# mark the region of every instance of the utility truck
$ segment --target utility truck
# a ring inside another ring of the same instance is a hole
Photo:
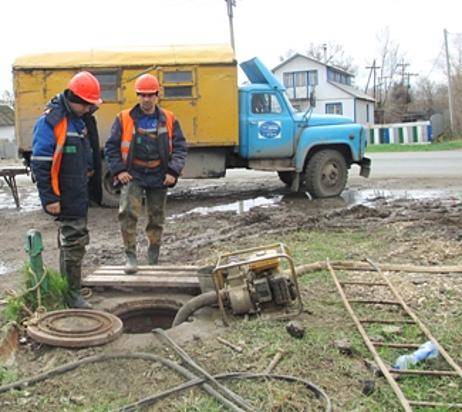
[[[146,50],[69,52],[34,55],[21,57],[16,60],[13,67],[15,100],[16,132],[20,155],[28,162],[31,154],[33,126],[48,100],[65,88],[70,78],[80,70],[90,71],[100,80],[103,102],[97,114],[101,150],[109,136],[111,126],[118,112],[137,103],[133,84],[141,74],[150,73],[158,77],[161,83],[160,104],[175,113],[181,124],[188,143],[188,156],[183,178],[222,178],[230,168],[243,168],[277,172],[281,180],[295,191],[305,191],[318,198],[337,196],[344,190],[351,164],[359,164],[361,176],[368,177],[371,161],[364,156],[367,142],[365,128],[345,116],[313,114],[311,108],[302,114],[294,110],[285,93],[285,89],[268,68],[257,57],[240,64],[249,81],[238,88],[238,68],[233,50],[228,46],[166,47]],[[104,194],[110,197],[115,195],[111,177],[103,165],[101,178]]]

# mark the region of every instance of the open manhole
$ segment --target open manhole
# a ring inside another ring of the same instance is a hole
[[[124,333],[135,334],[149,333],[156,328],[160,328],[165,330],[171,328],[174,319],[178,311],[182,307],[181,303],[168,300],[159,299],[157,300],[150,300],[127,302],[119,306],[112,312],[123,321]]]

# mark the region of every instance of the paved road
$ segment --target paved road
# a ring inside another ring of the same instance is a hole
[[[415,152],[383,153],[372,153],[366,155],[372,159],[371,178],[386,177],[462,177],[462,150],[455,150],[453,151]]]

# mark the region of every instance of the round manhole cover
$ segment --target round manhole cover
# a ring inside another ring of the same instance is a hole
[[[116,316],[105,312],[93,310],[72,309],[50,312],[39,319],[36,325],[28,326],[27,331],[29,336],[33,339],[39,342],[54,346],[69,347],[79,348],[104,344],[114,339],[122,333],[123,325],[121,320]]]

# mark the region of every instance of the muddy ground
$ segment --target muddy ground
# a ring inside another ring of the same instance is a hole
[[[282,184],[274,173],[239,171],[230,171],[227,178],[210,180],[182,180],[169,195],[168,210],[161,254],[161,263],[203,264],[216,258],[209,253],[218,248],[221,243],[228,244],[251,237],[258,237],[265,234],[286,232],[304,227],[328,225],[357,226],[363,224],[359,220],[364,213],[361,205],[372,209],[372,214],[391,213],[391,218],[399,213],[399,209],[407,210],[407,205],[415,205],[419,210],[409,210],[413,215],[412,219],[425,218],[423,214],[435,207],[444,207],[459,203],[462,196],[462,178],[424,179],[415,178],[399,179],[365,179],[352,176],[342,197],[324,200],[310,200],[308,196],[293,194]],[[0,234],[2,242],[0,253],[0,288],[19,286],[17,272],[27,257],[24,251],[24,239],[29,228],[41,231],[45,248],[44,259],[48,266],[57,267],[56,225],[53,219],[41,211],[35,187],[25,175],[17,179],[23,208],[17,212],[8,188],[5,183],[0,189]],[[123,263],[123,254],[116,208],[95,208],[90,208],[88,225],[91,238],[84,264],[84,275],[91,273],[100,265]],[[145,257],[147,244],[142,229],[147,223],[143,217],[139,223],[139,248],[142,262]],[[394,200],[400,200],[394,207],[389,204]],[[337,216],[335,223],[331,219],[331,215]],[[342,219],[346,213],[349,219]]]
[[[269,241],[300,242],[299,235],[312,232],[321,233],[348,234],[358,231],[387,245],[382,248],[376,245],[368,249],[367,243],[359,248],[349,247],[345,258],[358,260],[369,256],[379,262],[392,262],[424,265],[462,264],[462,179],[451,178],[374,179],[350,178],[347,189],[341,197],[327,200],[311,200],[307,197],[290,193],[273,173],[234,171],[224,180],[182,181],[169,196],[168,213],[161,254],[161,264],[193,264],[198,265],[214,263],[218,253],[249,247]],[[24,210],[16,211],[5,187],[0,188],[0,230],[2,246],[0,252],[0,290],[20,287],[19,271],[26,257],[23,249],[25,233],[31,228],[38,229],[42,234],[45,247],[44,258],[47,265],[57,267],[56,227],[54,222],[39,209],[34,187],[24,178],[19,178],[19,184]],[[123,252],[119,232],[116,208],[90,208],[89,225],[91,237],[84,264],[84,275],[88,274],[101,265],[123,263]],[[11,410],[26,406],[31,410],[96,410],[89,405],[97,399],[88,391],[70,401],[69,379],[65,379],[60,392],[67,400],[54,399],[46,409],[41,401],[31,399],[21,404],[10,398],[6,401]],[[441,291],[440,310],[434,319],[461,319],[460,306],[451,312],[454,302],[460,302],[462,297],[461,276],[449,276],[430,282],[432,291]],[[362,397],[360,389],[351,391],[350,375],[334,392],[334,404],[337,410],[370,410],[368,406],[352,403],[351,396]],[[429,280],[418,281],[403,280],[410,287],[402,292],[415,309],[425,309],[425,286]],[[216,345],[200,342],[191,344],[189,349],[206,365],[215,354],[222,356]],[[307,263],[328,257],[312,253],[308,242],[305,247],[296,246],[296,264]],[[315,321],[305,315],[304,321],[324,327],[335,327],[336,312],[328,319],[326,309],[321,309]],[[30,354],[26,355],[29,373],[40,371],[46,361]],[[112,371],[107,365],[98,369],[97,377],[85,382],[91,386],[97,381],[105,383]],[[141,261],[145,258],[147,244],[141,229],[146,224],[143,218],[140,223],[139,238]],[[322,283],[304,291],[309,299],[323,295]],[[271,410],[310,410],[294,403],[293,409],[285,409],[281,400],[275,399]],[[214,410],[207,407],[185,408],[170,404],[165,410]],[[53,365],[61,363],[54,358],[67,360],[76,358],[64,353],[53,358]],[[335,292],[329,284],[324,300],[335,299]],[[329,389],[329,378],[318,377],[318,383]],[[185,405],[196,399],[197,395],[188,395],[184,401]],[[250,351],[247,361],[251,366],[256,354]],[[52,391],[53,384],[46,384],[40,391]],[[147,370],[138,386],[153,374]],[[135,373],[138,364],[134,362],[127,373]],[[123,385],[114,385],[113,392],[117,393]],[[73,374],[74,386],[80,375]],[[459,350],[457,355],[461,365],[462,355]],[[208,366],[214,369],[215,360]],[[129,399],[137,399],[136,392]],[[385,410],[378,405],[374,410]],[[330,248],[326,244],[326,256]],[[202,347],[207,348],[205,357]]]

